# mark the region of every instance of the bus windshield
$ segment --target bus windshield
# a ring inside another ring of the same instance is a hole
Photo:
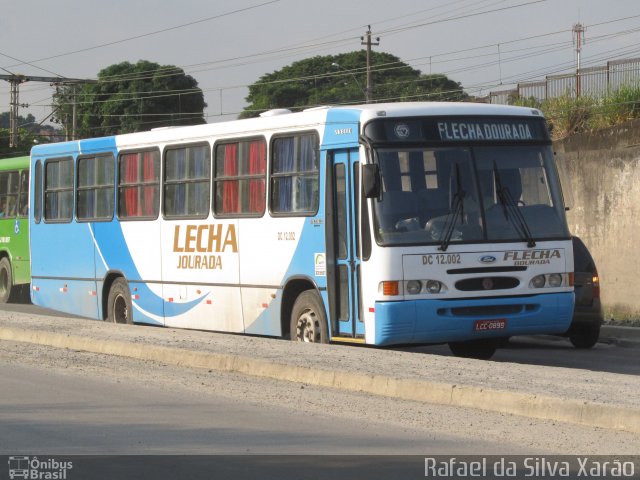
[[[374,212],[377,242],[382,245],[439,244],[444,251],[449,244],[464,243],[525,241],[532,247],[536,241],[569,237],[559,183],[550,145],[494,145],[488,146],[458,146],[435,148],[406,148],[399,146],[375,149],[375,158],[379,165],[382,179],[382,192],[379,198],[374,200]]]

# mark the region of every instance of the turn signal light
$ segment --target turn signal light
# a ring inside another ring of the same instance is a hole
[[[399,282],[397,281],[383,281],[382,284],[382,289],[383,295],[388,296],[395,296],[399,295]]]
[[[600,287],[599,276],[597,270],[595,268],[592,276],[593,290],[592,290],[594,299],[595,298],[600,298]]]

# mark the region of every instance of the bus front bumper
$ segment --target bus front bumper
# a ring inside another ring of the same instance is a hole
[[[433,300],[409,300],[394,302],[375,302],[375,345],[442,343],[487,338],[498,338],[519,335],[565,333],[570,326],[574,307],[574,292],[567,292],[514,297],[475,299]]]

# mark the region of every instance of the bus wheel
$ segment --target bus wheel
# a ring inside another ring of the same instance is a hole
[[[570,333],[569,338],[574,347],[581,349],[589,349],[596,345],[600,335],[600,324],[591,325],[576,329]]]
[[[469,358],[487,360],[491,358],[497,349],[500,339],[483,339],[479,340],[475,340],[458,342],[449,342],[449,348],[455,356]]]
[[[109,292],[107,310],[107,321],[114,323],[129,324],[133,324],[132,317],[132,301],[127,281],[122,278],[117,278],[113,283]]]
[[[300,294],[293,305],[290,327],[291,336],[291,340],[296,341],[318,343],[328,343],[329,341],[327,329],[326,316],[321,298],[315,290],[307,290]]]
[[[9,302],[12,296],[13,290],[13,282],[12,277],[11,266],[9,260],[5,257],[0,260],[0,304],[3,304]]]

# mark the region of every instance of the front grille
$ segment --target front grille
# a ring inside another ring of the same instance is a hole
[[[524,310],[528,310],[525,305],[495,305],[485,306],[463,307],[452,308],[450,311],[453,316],[467,316],[471,317],[484,316],[492,316],[511,315],[520,313]],[[445,309],[440,309],[443,310],[440,314],[445,314]]]
[[[522,266],[501,266],[497,267],[484,267],[462,268],[448,269],[447,272],[449,274],[470,274],[483,273],[487,274],[498,273],[519,272],[526,271],[528,267]]]
[[[517,278],[509,277],[477,277],[458,281],[455,284],[456,289],[463,291],[480,291],[503,290],[516,288],[521,283]]]

